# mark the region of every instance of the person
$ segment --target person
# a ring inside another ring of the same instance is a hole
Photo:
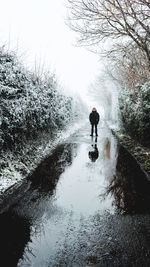
[[[97,146],[97,144],[91,146],[95,149],[91,151],[89,151],[89,157],[93,163],[94,162],[95,162],[99,156],[99,152]]]
[[[95,135],[98,136],[97,127],[97,126],[99,122],[100,117],[98,112],[97,111],[95,107],[92,109],[92,111],[89,116],[89,118],[91,125],[91,136],[93,136],[94,129],[95,127]]]

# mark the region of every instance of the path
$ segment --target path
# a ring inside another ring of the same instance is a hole
[[[122,151],[117,160],[117,143],[108,128],[100,129],[98,139],[93,138],[92,140],[88,133],[88,127],[83,130],[71,136],[65,143],[58,146],[52,155],[45,159],[36,170],[29,179],[30,187],[28,191],[20,197],[19,202],[11,207],[8,211],[1,215],[0,219],[1,223],[3,245],[2,254],[5,260],[5,266],[31,267],[65,267],[108,266],[112,267],[121,266],[149,266],[150,262],[150,251],[149,246],[150,238],[150,219],[148,207],[144,204],[149,200],[149,184],[140,180],[142,176],[136,177],[137,181],[128,179],[128,172],[125,167],[120,169],[125,171],[123,173],[118,169],[120,165],[123,167],[127,159],[122,159],[124,151]],[[117,165],[117,176],[116,173],[116,163]],[[148,191],[145,197],[145,190]],[[141,210],[137,209],[142,205]],[[124,211],[127,215],[122,215]],[[129,168],[132,168],[129,163]]]

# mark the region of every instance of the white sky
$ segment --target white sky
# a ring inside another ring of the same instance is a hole
[[[42,67],[44,65],[56,71],[59,80],[62,81],[69,90],[80,93],[84,96],[87,89],[91,82],[93,82],[100,69],[98,61],[98,56],[88,51],[84,48],[75,47],[75,33],[70,30],[65,24],[64,20],[66,17],[66,9],[63,4],[65,0],[0,0],[0,7],[1,11],[0,20],[0,45],[6,44],[10,49],[14,49],[18,48],[19,52],[23,53],[23,60],[31,67],[35,67],[35,62]]]

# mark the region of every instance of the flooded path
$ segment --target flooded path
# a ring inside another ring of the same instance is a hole
[[[1,253],[1,258],[5,263],[3,267],[7,266],[12,267],[14,266],[23,267],[31,266],[36,267],[61,267],[111,266],[150,266],[150,209],[149,205],[150,195],[150,186],[134,161],[123,148],[118,148],[117,142],[107,127],[100,130],[98,138],[91,138],[86,127],[79,132],[71,136],[68,140],[57,147],[51,156],[44,160],[28,180],[28,190],[20,192],[20,196],[18,202],[10,207],[8,211],[0,215]]]

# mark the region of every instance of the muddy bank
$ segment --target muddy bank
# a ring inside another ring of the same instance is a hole
[[[133,157],[135,159],[148,180],[150,180],[150,149],[146,147],[144,147],[140,144],[138,143],[134,140],[128,135],[120,131],[116,131],[112,130],[113,133],[117,138],[119,142]]]

